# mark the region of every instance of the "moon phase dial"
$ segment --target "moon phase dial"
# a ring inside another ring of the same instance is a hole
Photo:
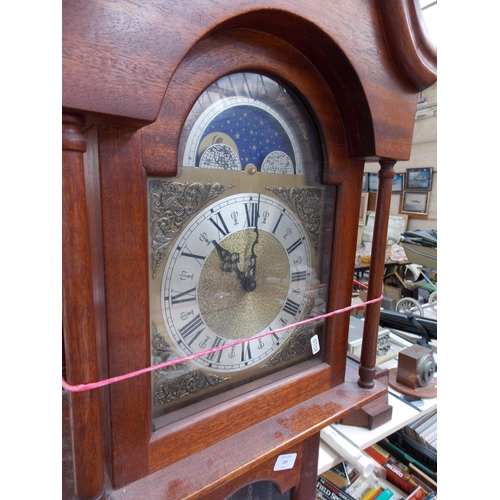
[[[253,164],[259,172],[299,175],[303,175],[305,165],[315,162],[320,149],[317,145],[316,135],[312,131],[312,124],[304,119],[305,114],[298,102],[284,87],[272,79],[251,72],[225,76],[212,85],[202,94],[186,120],[183,152],[180,156],[181,167],[190,167],[245,170],[248,164]]]

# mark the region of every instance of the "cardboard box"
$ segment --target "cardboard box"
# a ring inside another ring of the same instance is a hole
[[[396,304],[402,297],[402,290],[399,288],[392,286],[388,285],[384,285],[383,294],[386,298],[392,299],[396,301]]]

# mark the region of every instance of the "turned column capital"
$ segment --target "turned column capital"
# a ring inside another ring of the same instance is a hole
[[[86,151],[86,141],[82,134],[82,132],[85,122],[81,116],[68,114],[69,113],[62,113],[62,146],[63,150],[77,151],[82,153]]]

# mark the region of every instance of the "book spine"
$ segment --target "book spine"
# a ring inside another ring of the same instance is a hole
[[[373,500],[377,498],[383,490],[381,487],[373,487],[368,490],[361,498],[361,500]]]
[[[375,460],[378,464],[383,465],[388,461],[391,455],[378,444],[374,444],[364,450],[365,453]]]
[[[398,461],[382,448],[376,444],[364,450],[371,457],[386,469],[386,479],[402,490],[404,493],[409,494],[414,492],[414,490],[420,487],[424,490],[426,495],[432,491],[431,489],[410,473],[408,467]]]
[[[418,487],[410,494],[406,497],[406,500],[425,500],[427,496],[427,493],[420,487]]]
[[[324,499],[331,500],[355,500],[354,498],[342,490],[323,478],[323,477],[319,475],[317,483],[317,491],[321,493]]]
[[[376,498],[376,500],[388,500],[394,496],[393,492],[388,488],[387,488],[381,492]]]

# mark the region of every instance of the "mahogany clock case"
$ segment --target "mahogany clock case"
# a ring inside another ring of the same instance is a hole
[[[149,177],[171,178],[178,175],[180,139],[185,121],[196,100],[212,84],[224,75],[248,70],[269,75],[289,86],[302,100],[314,120],[322,144],[323,178],[332,184],[342,181],[331,221],[333,229],[332,273],[328,285],[332,291],[327,307],[332,310],[349,305],[351,274],[357,225],[355,205],[359,202],[362,173],[362,161],[348,158],[343,126],[331,89],[309,61],[289,45],[271,36],[252,31],[238,30],[203,40],[190,51],[172,77],[156,122],[137,131],[102,125],[97,127],[97,134],[88,132],[89,144],[86,156],[91,169],[91,160],[98,161],[100,174],[106,295],[107,341],[110,376],[142,368],[150,363],[150,332],[148,284],[149,269],[147,183]],[[328,320],[321,361],[314,359],[263,379],[249,391],[245,387],[215,399],[192,419],[187,419],[183,408],[177,420],[153,433],[151,409],[151,388],[146,376],[110,387],[111,434],[116,483],[125,484],[136,477],[161,468],[226,437],[228,430],[227,421],[232,421],[230,432],[235,433],[324,391],[343,380],[346,355],[344,317]],[[126,465],[130,454],[141,457],[136,472],[131,472]],[[326,268],[331,257],[327,251],[324,255]],[[213,405],[229,399],[230,403]],[[294,396],[285,396],[290,390]]]
[[[329,195],[329,220],[322,211],[324,243],[318,269],[325,270],[326,311],[334,311],[350,305],[364,162],[368,159],[409,159],[418,91],[435,82],[435,58],[413,34],[410,0],[388,7],[389,2],[302,3],[274,0],[264,9],[255,2],[199,2],[197,10],[186,9],[183,2],[148,1],[138,10],[134,2],[95,0],[83,3],[64,2],[63,115],[64,231],[64,319],[68,382],[77,383],[121,375],[150,366],[151,358],[150,215],[148,204],[148,181],[176,182],[182,173],[183,127],[195,103],[212,84],[229,75],[248,73],[266,76],[288,88],[300,100],[319,138],[319,178],[314,179]],[[220,451],[216,461],[241,487],[261,463],[272,464],[273,453],[304,446],[317,450],[320,427],[344,415],[349,409],[375,399],[383,391],[378,384],[372,392],[355,384],[346,363],[349,313],[333,316],[324,321],[320,354],[189,405],[167,411],[168,419],[157,426],[153,416],[151,374],[146,374],[113,384],[107,390],[72,395],[70,407],[74,417],[75,475],[80,498],[98,498],[103,465],[99,445],[91,458],[84,452],[96,443],[103,445],[104,466],[114,492],[134,482],[138,491],[142,481],[167,471],[167,477],[183,477],[187,465],[207,472],[214,463],[213,450]],[[236,471],[222,450],[227,442],[238,455],[237,437],[244,434],[254,445],[242,451],[242,466]],[[200,474],[194,489],[184,482],[168,485],[175,490],[191,491],[189,498],[200,498],[215,488],[219,477],[207,485]],[[291,470],[295,486],[317,466],[303,462],[300,472]],[[309,479],[297,498],[307,498],[315,483]],[[253,432],[266,427],[266,444],[253,437]],[[83,188],[79,167],[83,155]],[[390,31],[399,21],[404,28]],[[197,11],[206,5],[205,17]]]

